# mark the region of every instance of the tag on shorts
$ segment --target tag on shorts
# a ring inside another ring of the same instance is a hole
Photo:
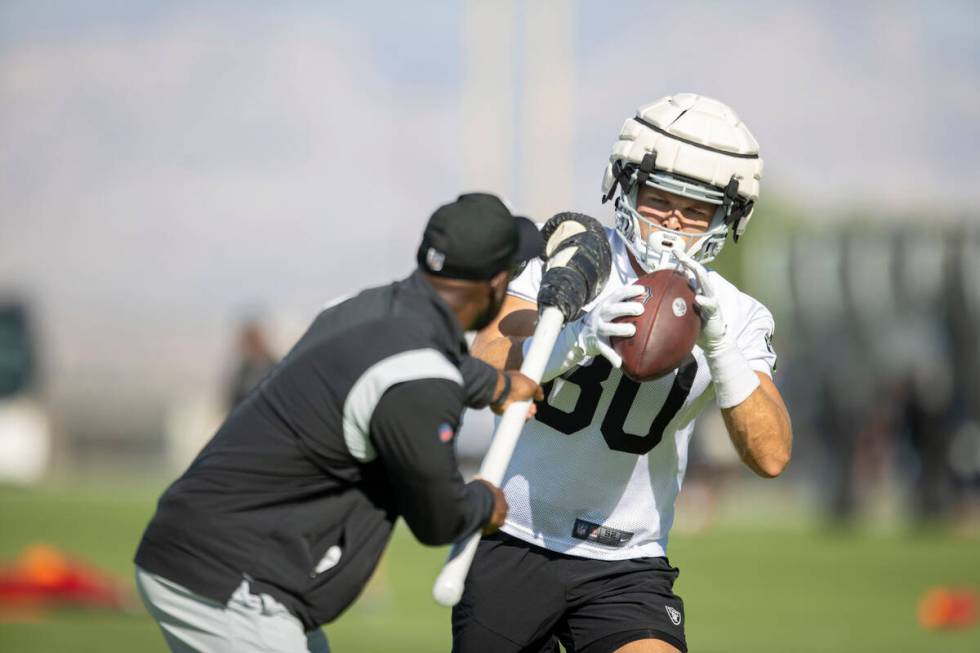
[[[634,533],[620,530],[608,527],[576,518],[571,536],[577,539],[594,542],[606,546],[620,548],[626,545],[633,537]]]

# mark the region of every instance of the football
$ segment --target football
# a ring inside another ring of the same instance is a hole
[[[628,338],[611,338],[612,345],[623,360],[622,369],[627,376],[637,382],[649,381],[663,376],[676,369],[692,350],[700,332],[701,322],[694,303],[694,293],[686,276],[674,270],[659,270],[640,277],[635,283],[645,288],[647,293],[635,299],[645,305],[642,315],[619,318],[617,322],[633,323],[636,327],[635,336]]]

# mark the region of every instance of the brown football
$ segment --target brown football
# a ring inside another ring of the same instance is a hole
[[[646,288],[646,294],[631,301],[639,301],[644,304],[644,312],[638,316],[626,316],[615,321],[636,324],[636,334],[630,338],[611,338],[612,345],[623,360],[622,371],[634,381],[643,382],[658,378],[676,369],[692,350],[700,332],[701,322],[694,305],[694,293],[685,275],[673,270],[660,270],[640,277],[635,283]]]

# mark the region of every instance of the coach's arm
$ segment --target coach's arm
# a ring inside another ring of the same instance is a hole
[[[454,542],[482,527],[500,528],[506,516],[506,502],[501,491],[486,481],[464,482],[458,470],[454,442],[463,408],[463,390],[456,382],[442,379],[422,379],[398,384],[387,390],[378,403],[371,418],[371,438],[384,469],[400,514],[418,540],[426,545],[442,545]]]
[[[478,358],[467,355],[463,357],[459,367],[464,384],[465,403],[467,407],[478,409],[489,407],[497,414],[502,414],[512,402],[543,398],[539,384],[515,370],[504,371],[502,366],[498,368]]]

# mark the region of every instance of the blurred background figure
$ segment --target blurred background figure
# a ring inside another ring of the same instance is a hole
[[[792,320],[790,330],[795,342],[779,361],[792,371],[785,380],[796,427],[814,435],[823,447],[804,464],[830,520],[840,525],[852,525],[855,520],[904,514],[923,523],[949,517],[976,519],[980,441],[976,436],[980,398],[977,377],[980,330],[976,307],[980,305],[980,280],[976,265],[980,252],[975,229],[952,222],[927,231],[919,227],[884,229],[876,225],[840,226],[817,233],[797,233],[789,242],[786,275]],[[805,436],[796,440],[806,448]]]
[[[230,410],[237,406],[266,375],[278,361],[278,357],[274,355],[262,324],[257,318],[251,317],[245,319],[239,327],[237,335],[236,365],[228,384],[228,406]]]
[[[36,336],[34,324],[30,320],[26,302],[10,297],[0,297],[0,482],[31,483],[41,480],[49,470],[52,446],[50,429],[42,398],[36,349]]]
[[[256,386],[280,359],[276,352],[292,346],[292,342],[273,343],[266,321],[256,315],[246,315],[230,325],[225,353],[226,360],[216,366],[215,374],[173,395],[165,409],[162,428],[163,463],[157,470],[181,471],[189,464],[227,416]]]

